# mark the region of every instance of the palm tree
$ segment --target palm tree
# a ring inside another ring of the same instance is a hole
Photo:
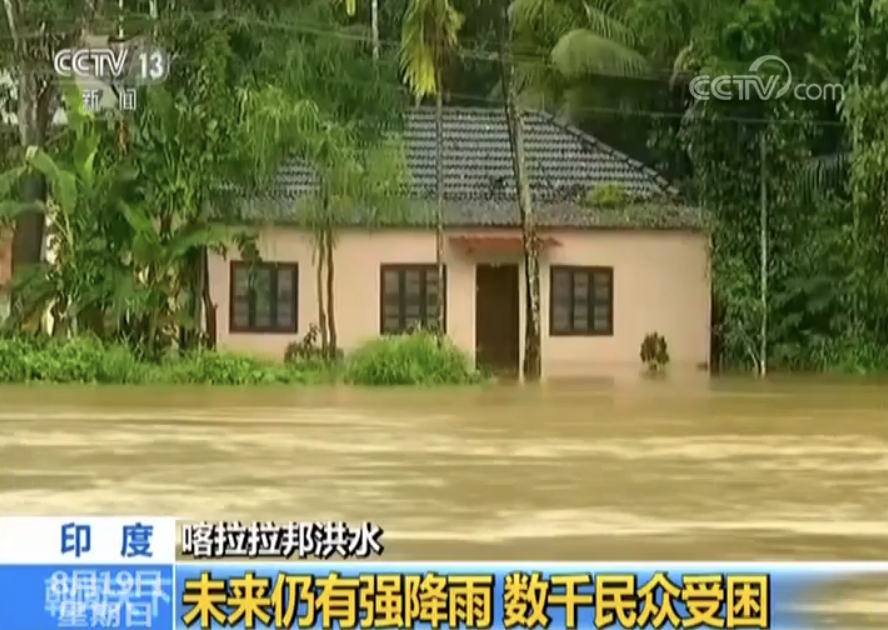
[[[525,302],[525,347],[522,373],[526,381],[538,381],[542,374],[541,341],[541,309],[539,264],[537,235],[526,163],[523,134],[523,117],[518,104],[518,96],[514,78],[514,61],[510,23],[508,11],[504,5],[500,28],[500,62],[503,90],[505,97],[505,111],[517,191],[523,245],[526,295]]]
[[[538,380],[541,375],[541,312],[538,242],[528,178],[523,139],[523,117],[518,103],[519,95],[537,106],[563,99],[565,85],[576,80],[598,74],[637,76],[646,72],[648,65],[644,57],[634,50],[635,36],[621,19],[627,9],[619,0],[515,0],[503,13],[501,24],[501,49],[502,85],[511,144],[524,248],[526,299],[526,322],[523,373],[525,380]],[[548,63],[539,63],[540,55],[548,57]]]
[[[646,58],[638,51],[639,37],[630,25],[630,13],[632,6],[625,0],[514,0],[508,10],[515,57],[515,83],[524,103],[536,107],[569,104],[568,92],[580,83],[597,76],[608,77],[637,77],[647,75],[650,66]],[[584,94],[585,99],[597,97],[613,99],[604,89],[600,94]]]
[[[437,330],[442,336],[445,329],[445,296],[443,255],[444,243],[443,213],[444,197],[443,91],[442,86],[443,68],[458,42],[458,35],[465,18],[451,5],[450,0],[409,0],[402,24],[402,34],[400,62],[404,80],[419,102],[427,96],[434,95],[436,100],[436,257],[439,298]]]

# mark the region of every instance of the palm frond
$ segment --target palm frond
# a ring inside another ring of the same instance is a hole
[[[464,16],[452,6],[449,0],[410,0],[403,18],[400,60],[400,67],[405,82],[418,100],[430,95],[436,94],[441,87],[438,83],[439,72],[446,58],[457,46],[459,33],[464,23]]]
[[[636,45],[636,38],[633,32],[617,17],[619,4],[609,0],[599,0],[584,3],[586,22],[585,29],[603,38],[627,47],[632,47]]]
[[[510,23],[517,28],[521,28],[522,26],[535,24],[546,7],[547,0],[514,0],[510,5],[508,11]]]
[[[681,49],[676,56],[673,63],[672,73],[670,79],[670,86],[673,87],[678,84],[682,77],[686,75],[691,69],[694,62],[694,52],[692,44],[688,44]]]
[[[649,66],[644,56],[627,46],[587,29],[575,29],[562,37],[551,52],[551,60],[556,69],[566,78],[577,78],[591,74],[634,77],[646,75],[649,71]]]

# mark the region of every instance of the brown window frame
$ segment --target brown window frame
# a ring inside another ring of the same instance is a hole
[[[550,268],[549,297],[549,335],[555,337],[610,337],[614,335],[614,267],[554,265]],[[555,274],[569,272],[571,284],[569,299],[569,330],[555,329],[555,307],[556,303],[555,286]],[[587,276],[589,289],[587,298],[588,328],[579,330],[574,327],[573,313],[576,302],[575,277],[582,274]],[[609,296],[606,302],[595,299],[595,277],[604,273],[608,278]],[[606,330],[595,329],[594,306],[606,305],[608,309],[608,324]]]
[[[229,331],[233,333],[276,334],[298,334],[299,316],[298,310],[299,296],[299,263],[271,262],[264,262],[250,263],[242,261],[231,261],[230,266],[229,291]],[[254,288],[250,288],[248,312],[248,324],[244,326],[238,325],[235,319],[235,280],[237,271],[271,269],[271,284],[269,291],[274,297],[271,301],[271,325],[266,327],[255,325],[256,311],[256,297]],[[292,322],[284,326],[278,325],[277,314],[279,302],[277,298],[278,280],[278,275],[281,270],[289,270],[293,277],[293,315]]]
[[[409,331],[406,326],[406,298],[404,289],[406,272],[417,271],[437,275],[437,264],[386,264],[380,265],[379,302],[379,329],[381,335],[393,335],[404,334]],[[385,330],[385,278],[386,272],[398,272],[399,298],[398,308],[399,314],[399,331]],[[420,299],[420,317],[424,327],[429,327],[427,308],[427,278],[420,283]],[[444,285],[439,290],[439,299],[443,302],[438,306],[443,309],[444,329],[443,334],[447,329],[447,288],[448,282],[446,265],[444,271]],[[436,325],[436,321],[431,323]]]

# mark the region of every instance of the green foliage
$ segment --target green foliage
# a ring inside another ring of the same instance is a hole
[[[592,207],[609,208],[616,208],[624,206],[632,201],[632,197],[624,187],[614,184],[597,185],[586,198],[587,204]]]
[[[130,384],[144,382],[148,372],[146,368],[126,346],[107,346],[95,337],[83,336],[61,344],[50,340],[15,337],[0,339],[0,383],[19,383],[33,381],[43,381],[57,383],[109,383]]]
[[[613,105],[614,101],[591,103],[587,95],[579,109],[574,106],[574,95],[598,76],[644,77],[652,73],[649,61],[637,50],[638,38],[627,18],[627,3],[619,0],[513,0],[510,9],[517,61],[516,68],[517,82],[523,101],[533,106],[559,111],[566,105],[569,112],[579,117],[578,110],[591,104]],[[548,58],[549,63],[540,63],[539,57]]]
[[[302,339],[291,343],[287,346],[284,356],[284,363],[289,366],[299,367],[301,369],[310,369],[339,371],[342,367],[344,353],[338,348],[331,354],[331,349],[323,346],[321,342],[321,332],[317,324],[311,324],[307,332]]]
[[[0,340],[0,383],[45,382],[56,383],[107,384],[172,384],[249,385],[315,382],[328,379],[328,375],[319,370],[307,371],[298,366],[287,366],[236,354],[199,351],[182,356],[174,355],[164,356],[160,362],[143,361],[129,346],[121,344],[106,344],[93,336],[82,336],[64,341],[14,337]]]
[[[650,372],[655,372],[664,368],[670,362],[670,356],[668,350],[668,345],[665,337],[656,332],[653,332],[646,335],[641,344],[640,353],[640,358]]]
[[[51,308],[59,337],[89,331],[111,342],[124,336],[154,357],[176,344],[185,350],[201,344],[205,329],[211,343],[215,306],[210,302],[206,273],[208,252],[238,247],[244,260],[258,258],[253,230],[221,228],[216,221],[233,219],[230,190],[219,191],[226,181],[253,194],[265,187],[284,157],[301,156],[316,167],[321,185],[318,204],[305,216],[327,234],[360,206],[369,225],[394,205],[383,201],[390,191],[403,189],[403,152],[395,151],[400,101],[394,64],[375,63],[338,20],[332,2],[245,4],[225,1],[212,3],[175,3],[161,7],[159,20],[127,20],[127,35],[148,36],[175,56],[165,84],[144,92],[136,114],[97,118],[82,111],[83,97],[70,88],[63,99],[69,123],[49,146],[31,149],[0,178],[0,222],[34,208],[19,201],[16,188],[24,178],[40,173],[49,182],[50,200],[38,209],[52,219],[48,240],[55,261],[18,271],[13,288],[23,307],[14,324],[23,327]],[[86,6],[65,6],[71,23],[79,23]],[[100,32],[107,26],[104,13],[86,21]],[[110,4],[96,9],[114,11]]]
[[[446,58],[453,53],[457,46],[459,33],[464,23],[465,17],[454,8],[449,0],[409,0],[403,20],[402,30],[400,67],[406,83],[419,102],[428,95],[435,95],[444,88],[440,85],[441,75]]]
[[[696,101],[684,98],[676,118],[657,127],[656,145],[691,163],[693,182],[687,188],[694,201],[705,209],[710,227],[715,336],[721,368],[751,367],[759,363],[763,319],[767,317],[767,359],[771,369],[867,371],[884,369],[886,337],[886,276],[883,209],[888,198],[884,166],[885,98],[879,87],[886,71],[884,21],[854,20],[854,6],[831,4],[817,0],[800,6],[774,0],[756,3],[639,0],[626,16],[640,37],[640,46],[653,58],[674,61],[674,80],[684,90],[684,82],[695,74],[744,73],[756,57],[775,53],[790,64],[795,82],[840,82],[850,89],[844,103],[819,103],[787,97],[764,102],[751,99]],[[760,231],[763,202],[766,215],[767,289],[762,300]],[[877,3],[860,2],[862,14],[879,11]],[[846,122],[843,130],[834,110],[838,104]],[[846,65],[847,42],[852,40],[851,63]]]
[[[0,337],[0,383],[21,383],[30,382],[139,385],[145,384],[246,386],[251,385],[335,383],[342,380],[359,385],[456,385],[479,382],[480,376],[470,369],[468,359],[448,341],[441,347],[433,334],[422,332],[400,337],[387,337],[370,342],[346,359],[329,360],[316,352],[315,342],[309,339],[291,347],[284,362],[269,361],[242,354],[201,350],[181,354],[169,352],[156,361],[150,361],[128,344],[107,343],[92,335],[84,335],[67,340],[11,335]]]
[[[423,330],[410,334],[385,337],[368,342],[348,358],[347,381],[360,385],[436,385],[476,383],[480,380],[479,374],[474,371],[467,356],[447,339]]]
[[[320,372],[308,372],[291,365],[283,365],[266,361],[250,356],[224,352],[216,352],[201,349],[181,357],[173,355],[164,358],[160,364],[149,369],[147,381],[153,383],[184,385],[222,385],[237,386],[283,384],[319,382],[325,380],[327,375]]]
[[[284,360],[285,363],[295,363],[300,361],[317,360],[324,359],[324,349],[319,345],[320,337],[320,330],[316,324],[311,324],[303,339],[290,343],[285,351]]]
[[[373,61],[366,35],[370,3],[349,0],[251,3],[200,0],[162,5],[159,21],[144,20],[142,5],[127,6],[126,34],[151,36],[176,55],[168,81],[145,92],[136,114],[99,119],[80,112],[80,99],[64,94],[70,122],[66,129],[31,129],[30,138],[49,137],[40,149],[20,146],[16,130],[1,130],[0,225],[35,209],[50,216],[49,241],[56,262],[18,270],[13,287],[25,310],[12,319],[22,328],[50,306],[60,335],[96,334],[110,347],[124,339],[141,353],[163,356],[188,333],[199,336],[201,312],[210,314],[201,267],[208,251],[237,246],[247,260],[258,257],[252,231],[225,232],[212,227],[212,218],[231,218],[230,190],[220,194],[217,183],[226,180],[253,193],[264,189],[283,157],[295,154],[313,164],[321,184],[319,194],[299,207],[297,216],[332,249],[337,225],[386,225],[401,209],[392,201],[406,184],[405,159],[396,134],[400,127],[399,69],[416,96],[436,91],[443,59],[450,99],[474,105],[489,97],[499,79],[493,34],[501,4],[463,0],[394,0],[380,5],[381,42],[402,41],[400,52],[384,46],[380,61]],[[758,361],[760,331],[767,316],[769,360],[773,368],[866,371],[888,368],[888,260],[885,236],[888,231],[888,116],[886,4],[880,0],[789,2],[785,0],[513,0],[510,13],[518,83],[526,104],[568,114],[616,148],[643,146],[647,136],[665,171],[681,176],[687,204],[703,208],[710,229],[715,333],[722,367],[746,367]],[[71,24],[89,24],[98,34],[116,28],[116,6],[56,0],[13,2],[25,44],[0,47],[0,61],[36,95],[33,68],[43,66],[81,30]],[[700,102],[689,99],[685,83],[694,74],[745,73],[753,59],[775,53],[790,64],[795,82],[841,82],[847,97],[840,103],[741,100]],[[217,356],[194,352],[164,363],[166,372],[136,361],[132,379],[171,378],[200,381],[204,368],[224,382],[249,382],[256,367],[246,360],[227,372]],[[600,217],[634,214],[620,190],[602,186],[582,200]],[[41,350],[40,372],[69,374],[90,342],[81,348]],[[761,174],[766,173],[768,288],[765,304],[761,299],[759,246]],[[44,175],[50,192],[45,205],[19,193],[19,183]],[[293,347],[290,364],[308,365],[307,352]],[[13,43],[10,21],[1,19],[0,40]],[[648,118],[598,113],[655,110]],[[50,82],[44,104],[54,102],[60,86]],[[112,378],[97,368],[83,379]]]

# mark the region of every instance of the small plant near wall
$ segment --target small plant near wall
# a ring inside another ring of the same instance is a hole
[[[670,362],[667,340],[657,332],[653,332],[646,335],[641,345],[640,356],[641,360],[647,368],[649,372],[653,373],[660,372]]]
[[[592,207],[612,209],[615,208],[621,208],[633,201],[632,195],[622,186],[615,184],[603,184],[594,187],[587,195],[585,201],[587,206]]]

